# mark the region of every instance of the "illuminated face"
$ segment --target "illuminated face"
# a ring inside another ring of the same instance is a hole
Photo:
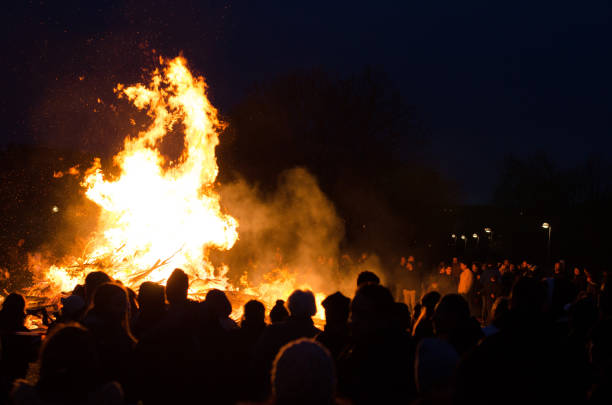
[[[579,274],[580,276],[580,269],[576,267],[575,269],[574,267],[574,275],[578,276]]]
[[[452,267],[447,267],[445,270],[446,275],[449,275],[449,277],[452,273]]]

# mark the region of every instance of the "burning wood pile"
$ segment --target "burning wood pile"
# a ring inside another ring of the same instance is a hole
[[[97,228],[90,236],[81,257],[66,257],[57,263],[49,264],[43,261],[31,263],[36,278],[33,286],[27,294],[35,307],[55,306],[60,293],[71,291],[90,271],[101,270],[135,290],[143,281],[164,282],[175,268],[181,268],[190,276],[190,295],[201,299],[209,289],[216,288],[226,291],[235,308],[241,307],[247,299],[255,297],[271,307],[277,298],[286,298],[294,288],[310,288],[296,282],[296,277],[289,272],[278,272],[259,285],[250,286],[244,276],[239,285],[232,285],[227,275],[229,269],[225,266],[215,268],[208,257],[212,249],[230,250],[238,239],[238,221],[222,209],[219,195],[215,190],[215,182],[219,171],[214,150],[219,142],[219,132],[224,126],[206,95],[207,86],[203,78],[192,75],[183,57],[170,60],[160,59],[160,67],[153,72],[149,83],[129,86],[118,84],[114,90],[119,98],[126,99],[150,118],[150,125],[135,137],[126,137],[122,149],[114,158],[113,162],[120,174],[113,176],[103,169],[98,158],[85,173],[81,183],[87,197],[101,208]],[[184,146],[180,156],[171,162],[158,148],[165,136],[179,126],[184,129]],[[317,293],[318,305],[324,296]]]

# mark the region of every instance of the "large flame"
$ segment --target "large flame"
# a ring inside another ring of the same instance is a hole
[[[229,288],[224,276],[225,270],[216,272],[208,260],[209,248],[230,249],[238,238],[238,222],[232,217],[222,212],[218,195],[213,188],[218,171],[214,148],[219,144],[218,131],[222,126],[217,116],[217,112],[206,97],[206,85],[203,77],[194,77],[187,68],[185,58],[177,58],[163,62],[164,69],[154,71],[149,86],[139,84],[127,87],[120,84],[114,89],[120,97],[127,97],[138,109],[145,110],[153,121],[148,129],[139,133],[137,137],[126,137],[122,150],[114,157],[114,162],[121,170],[117,178],[110,178],[101,168],[99,159],[87,172],[82,184],[86,189],[86,196],[101,207],[98,229],[91,237],[83,256],[69,266],[53,266],[46,275],[61,290],[75,285],[75,278],[81,279],[83,270],[99,268],[130,286],[135,286],[144,281],[164,281],[175,267],[183,268],[194,280],[203,280],[215,287]],[[160,143],[173,127],[181,122],[184,128],[184,150],[176,161],[168,162],[159,150]]]
[[[36,288],[46,285],[51,291],[70,291],[91,270],[101,270],[135,289],[144,281],[165,282],[174,268],[180,267],[190,275],[190,294],[200,296],[211,288],[242,291],[262,299],[269,307],[277,298],[286,299],[292,290],[310,286],[297,283],[295,275],[286,270],[272,272],[264,282],[252,288],[244,277],[239,288],[231,285],[226,277],[227,268],[215,269],[208,259],[210,249],[230,249],[238,239],[238,221],[221,210],[219,195],[213,190],[218,171],[214,148],[219,144],[218,131],[224,127],[206,95],[207,85],[202,77],[194,77],[188,69],[184,58],[178,57],[171,60],[160,60],[163,68],[154,71],[149,85],[137,84],[129,87],[119,84],[115,90],[119,97],[125,97],[141,110],[145,110],[152,122],[148,129],[139,133],[137,137],[126,137],[122,150],[114,157],[114,163],[121,171],[113,178],[103,171],[99,159],[86,173],[82,183],[87,197],[101,208],[97,231],[92,234],[81,257],[64,260],[62,265],[44,266],[41,260],[32,260],[31,267],[43,267],[37,272],[43,276]],[[164,137],[181,123],[184,130],[184,148],[179,158],[171,162],[160,153],[159,146]],[[324,295],[316,294],[318,307]]]

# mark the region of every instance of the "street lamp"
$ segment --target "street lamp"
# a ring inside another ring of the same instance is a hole
[[[548,230],[547,247],[547,258],[549,263],[550,263],[551,255],[551,237],[552,227],[549,223],[545,222],[542,224],[542,228]]]
[[[485,229],[484,227],[484,232],[486,233],[490,241],[491,240],[492,240],[493,231],[490,227],[486,227]]]
[[[461,238],[464,242],[464,250],[467,246],[467,239],[465,235],[461,235]]]
[[[477,240],[477,247],[479,244],[479,235],[476,233],[475,232],[472,236],[473,238]]]

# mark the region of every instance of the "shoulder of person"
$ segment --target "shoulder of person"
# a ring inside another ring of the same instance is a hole
[[[11,394],[12,403],[16,405],[27,404],[34,404],[32,405],[44,404],[44,403],[38,394],[37,389],[34,385],[29,384],[27,381],[19,379],[15,381]]]

